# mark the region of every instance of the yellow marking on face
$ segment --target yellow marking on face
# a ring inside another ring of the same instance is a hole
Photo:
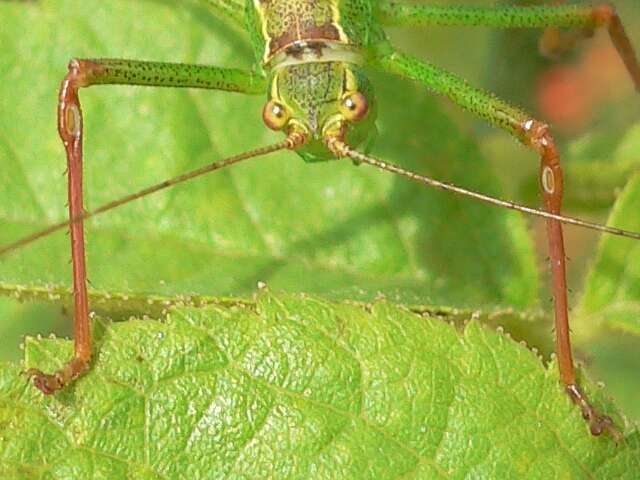
[[[273,80],[271,84],[271,88],[270,97],[271,99],[280,101],[279,94],[279,90],[278,85],[279,77],[278,75],[274,75]]]
[[[357,91],[358,87],[357,81],[356,77],[353,72],[350,68],[346,68],[348,69],[345,69],[346,89],[347,91],[342,93],[352,92]]]

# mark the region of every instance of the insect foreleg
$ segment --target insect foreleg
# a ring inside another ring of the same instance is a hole
[[[390,1],[382,1],[377,8],[377,17],[382,24],[393,26],[482,26],[500,28],[536,28],[559,27],[580,27],[590,30],[602,27],[607,28],[613,43],[631,76],[637,90],[640,91],[640,66],[628,36],[614,7],[608,4],[593,6],[574,5],[485,7],[406,5]]]
[[[74,291],[74,358],[54,374],[45,374],[36,369],[30,369],[27,373],[42,392],[49,394],[58,390],[79,376],[87,369],[91,356],[92,345],[88,311],[84,233],[82,220],[84,213],[82,183],[82,165],[83,161],[82,146],[83,135],[82,116],[78,93],[80,88],[98,84],[121,84],[172,87],[190,87],[252,93],[264,92],[264,79],[249,72],[205,66],[111,59],[97,60],[72,60],[69,65],[69,71],[61,85],[58,107],[58,130],[66,151],[68,170],[68,192]]]
[[[377,59],[375,64],[384,70],[422,83],[435,93],[443,94],[462,107],[509,132],[526,145],[538,152],[540,156],[540,183],[546,211],[556,214],[560,214],[563,191],[563,180],[559,154],[552,136],[547,125],[533,118],[522,110],[516,108],[488,93],[473,87],[460,78],[433,65],[397,52]],[[589,421],[591,430],[594,435],[600,434],[605,428],[615,434],[610,418],[598,415],[589,404],[576,381],[570,341],[567,296],[565,256],[562,227],[560,221],[553,219],[546,219],[547,233],[552,272],[552,279],[555,310],[556,349],[561,380],[572,400],[580,406],[584,415]]]

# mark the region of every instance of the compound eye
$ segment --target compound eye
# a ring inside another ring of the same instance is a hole
[[[282,130],[287,125],[289,118],[289,114],[286,108],[281,104],[271,99],[265,106],[263,110],[263,120],[267,127],[273,130]]]
[[[341,105],[341,111],[346,120],[353,122],[358,122],[365,118],[369,110],[369,105],[365,96],[359,92],[353,92],[346,95],[343,99]]]

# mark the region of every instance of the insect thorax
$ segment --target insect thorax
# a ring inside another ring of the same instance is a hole
[[[252,31],[256,55],[264,65],[271,64],[275,56],[287,50],[300,51],[304,45],[311,45],[319,55],[323,52],[323,45],[333,45],[334,47],[326,52],[336,52],[336,45],[342,45],[350,49],[360,49],[368,46],[371,37],[372,14],[370,0],[246,0],[250,3],[247,7],[248,23]]]

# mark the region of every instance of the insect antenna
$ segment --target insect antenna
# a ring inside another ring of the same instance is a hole
[[[567,216],[560,215],[530,207],[513,202],[500,199],[448,183],[436,180],[426,176],[407,170],[397,165],[377,159],[355,150],[343,142],[336,141],[331,148],[341,156],[348,157],[356,162],[370,165],[382,170],[403,176],[427,186],[473,198],[485,203],[510,209],[535,216],[557,220],[563,223],[577,226],[631,239],[640,240],[640,233],[607,226]]]
[[[107,203],[95,209],[88,211],[72,219],[54,224],[46,228],[24,237],[4,246],[0,246],[0,256],[20,248],[80,221],[90,218],[157,192],[174,186],[200,176],[249,159],[258,157],[286,149],[293,149],[299,146],[304,140],[299,138],[295,134],[288,137],[284,141],[238,154],[193,170],[169,179]]]

